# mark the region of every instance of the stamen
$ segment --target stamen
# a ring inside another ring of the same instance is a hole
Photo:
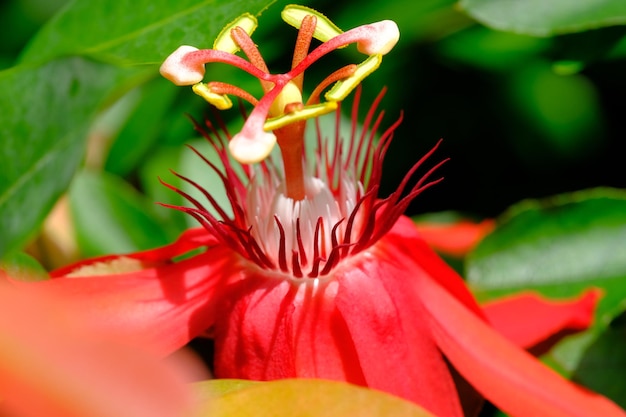
[[[276,77],[260,69],[242,57],[218,50],[202,49],[198,50],[194,48],[183,55],[174,56],[178,49],[166,59],[166,63],[171,58],[177,58],[180,60],[179,65],[196,71],[201,70],[204,76],[204,64],[213,63],[222,63],[231,65],[240,69],[261,80],[271,81]],[[167,75],[161,72],[163,76],[169,79]]]
[[[370,55],[365,61],[358,65],[352,75],[338,82],[325,96],[326,99],[332,101],[343,101],[351,91],[362,82],[364,78],[365,78],[377,69],[380,65],[382,61],[382,54]]]
[[[220,110],[224,110],[228,109],[232,107],[232,102],[226,94],[217,93],[211,88],[210,84],[198,83],[192,86],[193,92],[203,98],[209,103],[213,105]]]
[[[304,6],[296,5],[287,5],[281,13],[281,16],[284,21],[299,30],[307,16],[316,16],[317,23],[313,37],[322,42],[326,42],[330,39],[343,33],[333,22],[324,15],[313,9]]]
[[[278,117],[267,119],[264,125],[264,129],[267,131],[274,130],[295,122],[302,121],[318,117],[336,110],[338,106],[338,102],[325,102],[321,104],[307,105],[297,109],[292,107],[290,111]]]
[[[249,13],[244,13],[233,21],[226,25],[219,33],[214,42],[212,49],[218,50],[234,54],[239,51],[239,46],[234,41],[231,35],[232,28],[241,27],[249,36],[253,33],[257,27],[258,23],[256,18]]]
[[[339,69],[332,73],[323,80],[314,90],[310,95],[307,101],[307,104],[311,104],[319,102],[319,97],[322,91],[332,84],[338,81],[349,77],[353,75],[357,68],[357,64],[349,64]]]
[[[292,62],[292,69],[296,67],[301,62],[302,62],[308,53],[317,23],[317,18],[312,15],[306,15],[302,20],[295,46]],[[298,88],[302,91],[304,72],[293,78],[293,81]]]
[[[247,32],[240,27],[236,27],[231,30],[231,36],[237,44],[246,55],[251,63],[257,68],[265,73],[269,73],[269,70],[261,54]],[[265,92],[269,91],[272,87],[272,83],[266,81],[260,80],[262,87]]]
[[[231,84],[220,82],[213,81],[206,84],[212,93],[223,95],[232,95],[240,98],[255,106],[258,104],[258,100],[248,92],[238,87]]]
[[[292,78],[304,71],[315,62],[330,52],[353,43],[360,45],[361,52],[366,51],[369,56],[383,55],[389,52],[397,42],[399,38],[399,31],[394,21],[383,21],[357,27],[334,37],[323,43],[316,48],[297,66],[290,71],[287,75]],[[383,34],[385,39],[375,39]],[[393,28],[395,25],[395,33]]]

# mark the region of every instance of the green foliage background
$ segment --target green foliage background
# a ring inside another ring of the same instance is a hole
[[[549,3],[539,0],[469,0],[323,1],[301,2],[325,13],[342,29],[382,19],[395,19],[401,30],[401,41],[364,85],[365,103],[386,86],[387,125],[403,111],[405,117],[387,157],[382,194],[391,192],[415,161],[441,138],[445,140],[437,158],[452,158],[440,171],[447,179],[418,198],[409,209],[410,215],[447,211],[476,218],[497,217],[499,227],[460,265],[476,295],[483,300],[529,288],[554,296],[570,297],[593,285],[606,291],[595,328],[560,345],[546,360],[560,371],[626,405],[626,353],[622,312],[626,301],[626,227],[624,159],[626,130],[622,103],[626,94],[626,2],[619,0],[555,0]],[[188,89],[173,86],[158,75],[158,64],[181,43],[208,48],[223,25],[244,11],[260,15],[260,27],[253,37],[274,72],[286,70],[295,33],[277,17],[285,2],[216,0],[195,1],[9,0],[0,5],[0,239],[0,257],[19,260],[37,238],[41,225],[59,197],[67,194],[81,257],[143,249],[170,242],[181,230],[194,224],[179,213],[152,204],[156,201],[178,203],[177,197],[159,184],[158,176],[176,185],[171,168],[203,181],[207,189],[217,190],[216,181],[183,145],[199,141],[184,113],[202,118],[206,104]],[[206,77],[231,81],[237,74],[216,64]],[[348,61],[356,51],[346,50],[335,59]],[[225,114],[227,123],[235,122],[235,116]],[[241,79],[239,83],[252,86],[253,80]]]

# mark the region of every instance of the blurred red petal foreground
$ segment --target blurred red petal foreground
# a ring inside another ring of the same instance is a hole
[[[601,295],[601,291],[592,289],[588,291],[576,300],[568,301],[551,301],[533,293],[521,293],[515,296],[494,301],[482,306],[490,324],[499,332],[518,346],[530,351],[537,356],[544,353],[563,336],[586,329],[592,324],[593,314],[596,304]]]
[[[186,249],[212,240],[199,238],[200,229],[190,231],[170,247],[116,259],[141,259],[156,266],[133,272],[75,278],[58,278],[24,286],[70,294],[94,329],[118,330],[128,341],[157,348],[164,355],[210,328],[216,342],[216,372],[218,377],[264,379],[295,377],[317,377],[347,381],[383,390],[411,400],[442,416],[462,415],[454,383],[444,360],[444,356],[482,395],[512,415],[593,415],[593,410],[604,410],[602,415],[624,415],[623,411],[604,398],[579,388],[552,372],[489,326],[460,279],[420,238],[411,221],[403,216],[387,235],[365,253],[338,266],[327,280],[309,284],[277,279],[275,275],[258,269],[218,246],[211,246],[201,254],[173,264],[169,256],[159,259],[157,255],[175,255],[178,247]],[[571,316],[550,325],[553,334],[591,320],[592,295],[579,301],[545,305],[548,317]],[[502,309],[519,307],[517,316],[527,314],[528,295],[501,302]],[[546,336],[546,329],[539,327],[534,338],[530,329],[521,328],[530,340],[539,340]],[[532,307],[537,308],[537,299],[533,297]]]
[[[377,68],[399,38],[396,24],[387,20],[342,32],[323,15],[302,6],[289,6],[282,12],[283,19],[299,30],[291,71],[283,74],[271,74],[250,35],[256,26],[256,18],[247,14],[226,26],[211,49],[201,50],[187,45],[178,49],[163,64],[161,72],[178,84],[193,84],[195,92],[220,108],[231,106],[227,95],[236,95],[255,106],[240,132],[232,136],[208,122],[195,126],[212,145],[222,163],[219,167],[198,153],[221,178],[231,207],[220,207],[211,194],[192,179],[179,176],[205,196],[205,203],[169,185],[190,201],[191,207],[176,207],[197,219],[204,229],[190,230],[170,246],[137,254],[91,260],[56,271],[50,281],[23,285],[29,289],[70,294],[94,329],[118,330],[126,340],[168,354],[200,334],[211,334],[215,341],[215,372],[218,377],[266,380],[299,377],[341,380],[382,390],[415,402],[438,416],[462,417],[471,388],[461,388],[457,372],[483,396],[512,416],[626,416],[625,412],[607,399],[566,381],[491,327],[461,278],[424,242],[412,221],[401,214],[416,196],[442,179],[430,180],[441,163],[424,169],[435,149],[420,159],[395,191],[385,198],[378,197],[384,157],[399,121],[374,140],[383,118],[377,109],[383,94],[377,97],[364,117],[362,128],[358,125],[360,90],[355,93],[350,132],[341,134],[339,111],[335,112],[337,127],[324,132],[315,118],[340,107],[340,102],[369,74]],[[302,73],[328,53],[352,43],[366,56],[363,62],[334,70],[304,101]],[[258,78],[264,94],[258,99],[241,88],[221,82],[202,83],[205,63],[229,63]],[[564,319],[534,333],[527,328],[517,342],[525,346],[572,327],[572,322]],[[305,146],[305,120],[314,119],[318,133],[307,139],[317,144],[315,149]],[[592,308],[586,308],[572,328],[581,329],[591,320]],[[411,181],[418,168],[426,172],[416,181]],[[309,52],[313,37],[322,42]],[[241,49],[248,60],[232,54]],[[548,312],[570,308],[566,303]],[[270,152],[277,142],[281,154]]]
[[[452,223],[443,223],[421,222],[417,223],[417,227],[424,240],[435,250],[443,254],[459,257],[463,256],[473,249],[481,239],[495,228],[495,223],[492,219],[487,219],[477,223],[467,220],[463,220]]]
[[[191,395],[184,383],[186,378],[184,371],[165,364],[142,349],[128,346],[122,338],[86,323],[77,311],[66,310],[66,299],[31,294],[27,295],[2,283],[0,287],[0,304],[3,310],[0,319],[0,414],[24,417],[180,417],[191,412]]]

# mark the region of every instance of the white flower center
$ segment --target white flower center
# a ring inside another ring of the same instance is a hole
[[[335,225],[340,223],[335,232],[335,238],[338,245],[344,243],[348,220],[357,203],[357,189],[355,182],[342,179],[339,188],[340,192],[336,195],[326,182],[319,178],[309,177],[305,178],[306,197],[302,200],[296,201],[284,195],[284,187],[274,175],[273,181],[261,180],[252,182],[251,188],[247,194],[247,208],[246,212],[248,223],[251,227],[251,233],[268,258],[277,264],[282,244],[290,267],[293,252],[297,252],[301,266],[311,265],[314,260],[316,245],[318,256],[325,260],[330,254],[333,246],[332,230]],[[361,223],[357,218],[353,223],[350,236],[357,236],[361,228]],[[283,228],[285,237],[282,243],[280,229],[277,220]],[[303,269],[304,274],[309,270]],[[325,265],[324,260],[320,265]]]

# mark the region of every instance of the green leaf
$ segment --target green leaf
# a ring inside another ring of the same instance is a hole
[[[222,181],[212,168],[190,149],[186,146],[178,147],[163,147],[148,159],[139,172],[143,187],[150,198],[157,202],[182,206],[191,206],[192,204],[175,192],[162,185],[159,179],[187,193],[202,203],[207,210],[217,216],[217,212],[210,204],[201,192],[193,186],[174,175],[172,171],[180,174],[196,182],[206,190],[210,190],[210,194],[227,214],[231,215],[231,207]],[[222,164],[217,153],[205,139],[189,141],[188,145],[197,150],[217,167],[222,170]],[[168,221],[184,229],[190,227],[198,227],[199,223],[191,216],[176,210],[167,209]]]
[[[607,58],[612,59],[620,59],[626,57],[626,36],[623,36],[611,49],[607,54]]]
[[[618,343],[607,324],[623,311],[626,299],[626,194],[623,190],[596,189],[559,196],[547,200],[522,202],[502,218],[498,227],[480,243],[467,259],[467,278],[474,294],[482,301],[522,291],[533,290],[552,298],[571,298],[592,287],[601,288],[604,293],[596,310],[596,319],[591,329],[565,339],[549,352],[545,359],[548,364],[567,377],[577,379],[593,389],[601,387],[601,377],[590,375],[591,363],[598,359],[594,351],[605,349],[607,339],[614,343]],[[615,346],[626,352],[623,340]],[[602,393],[612,396],[610,390]]]
[[[603,288],[605,292],[598,310],[598,317],[606,323],[613,317],[626,297],[626,193],[620,190],[595,189],[537,201],[527,201],[512,209],[510,214],[501,220],[496,230],[486,237],[469,256],[467,262],[467,273],[468,281],[477,296],[483,300],[532,288],[554,298],[575,296],[585,289],[592,287]]]
[[[288,379],[270,382],[260,382],[219,380],[207,381],[195,384],[197,395],[203,402],[198,416],[225,417],[237,416],[242,417],[250,416],[259,417],[336,417],[341,416],[378,417],[383,416],[428,417],[433,416],[417,405],[386,393],[341,382],[309,379]]]
[[[578,66],[577,71],[582,70],[585,65],[589,65],[599,61],[619,58],[620,43],[626,41],[626,26],[614,26],[592,31],[569,34],[556,37],[550,40],[553,44],[552,57],[556,59],[555,66],[557,72],[563,64]]]
[[[390,19],[396,22],[400,29],[402,40],[398,46],[402,48],[402,43],[407,40],[416,41],[430,41],[440,39],[460,29],[473,24],[472,19],[454,9],[455,0],[395,0],[393,1],[359,2],[357,11],[354,6],[341,7],[333,10],[332,19],[341,29],[346,30],[361,25],[366,22],[372,22],[382,19]]]
[[[77,238],[83,256],[89,257],[113,253],[125,253],[148,249],[169,243],[172,237],[153,214],[157,207],[146,199],[128,184],[119,178],[110,174],[82,171],[75,178],[69,193],[71,213],[74,221]]]
[[[527,164],[548,164],[552,166],[569,161],[582,160],[588,157],[602,145],[602,122],[603,115],[596,86],[582,74],[558,75],[548,63],[537,61],[519,67],[510,77],[510,86],[508,90],[511,107],[516,110],[522,125],[514,134],[519,135],[520,139],[514,142],[519,154],[525,158]]]
[[[181,44],[188,44],[200,47],[211,47],[213,40],[225,24],[244,12],[258,14],[271,2],[267,0],[183,0],[174,2],[147,0],[91,0],[72,2],[58,14],[41,30],[21,57],[22,62],[37,62],[64,55],[86,55],[120,64],[158,64]]]
[[[10,278],[25,281],[37,281],[49,279],[47,272],[37,260],[26,253],[18,252],[12,254],[1,261],[0,262],[0,270],[5,271]]]
[[[177,206],[183,206],[187,204],[183,197],[161,184],[160,179],[167,183],[179,188],[183,188],[183,181],[172,174],[170,170],[176,171],[181,165],[182,154],[186,148],[169,146],[165,146],[152,153],[141,166],[138,172],[142,190],[151,201]],[[171,225],[181,232],[187,228],[199,225],[192,217],[178,210],[172,209],[168,209],[159,214],[163,216],[162,221]],[[188,148],[186,152],[191,152]]]
[[[71,2],[36,35],[21,58],[22,65],[0,73],[0,110],[4,120],[0,128],[0,230],[0,256],[21,246],[36,229],[57,198],[67,187],[83,156],[87,131],[93,118],[106,102],[157,75],[156,64],[182,43],[210,44],[222,25],[244,11],[259,12],[268,1],[226,1],[142,2],[96,0]],[[72,57],[67,55],[80,55],[127,64],[153,63],[149,66],[119,68],[92,61],[83,57]]]
[[[626,24],[626,3],[622,0],[553,0],[548,2],[543,0],[460,0],[459,6],[471,16],[485,25],[495,29],[517,33],[538,36],[548,36],[557,34],[577,32],[609,26]]]
[[[125,71],[77,57],[56,60],[41,66],[30,67],[20,66],[0,73],[0,113],[4,117],[0,127],[0,205],[0,229],[2,233],[0,240],[0,257],[23,244],[39,224],[56,199],[66,188],[84,153],[84,140],[90,123],[102,103],[103,97],[112,91],[112,87],[121,83],[134,71]]]
[[[172,102],[180,89],[176,88],[168,81],[163,78],[157,78],[142,86],[131,93],[138,93],[138,102],[127,122],[116,136],[107,156],[105,164],[105,170],[121,176],[127,175],[135,169],[153,146],[166,127],[167,122],[171,122],[172,116],[181,117],[180,115],[168,115]]]
[[[533,37],[491,30],[482,26],[473,26],[450,36],[437,43],[437,47],[443,55],[457,61],[483,70],[512,72],[516,70],[519,66],[536,59],[538,55],[548,49],[550,45],[549,40]]]
[[[596,392],[600,393],[612,399],[622,407],[626,407],[626,379],[623,377],[626,373],[626,313],[623,314],[613,321],[607,330],[587,347],[572,377],[573,380]]]

